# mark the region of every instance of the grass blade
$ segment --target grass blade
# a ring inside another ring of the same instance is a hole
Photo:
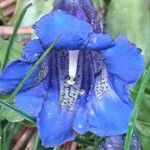
[[[142,80],[141,86],[137,95],[135,103],[133,112],[132,113],[129,125],[128,131],[126,137],[125,143],[124,150],[130,150],[130,146],[132,138],[132,136],[136,122],[136,121],[138,114],[141,104],[143,95],[144,95],[144,90],[145,92],[146,86],[147,84],[150,79],[150,64],[145,74],[144,75],[143,82]]]
[[[41,56],[38,60],[33,66],[27,74],[20,83],[14,91],[10,96],[8,99],[8,103],[9,101],[11,103],[14,98],[15,100],[16,95],[21,89],[22,87],[25,83],[30,77],[33,73],[35,70],[40,64],[43,60],[49,53],[53,48],[55,44],[61,35],[59,35],[54,41],[51,45]]]
[[[2,63],[1,70],[3,70],[6,66],[9,59],[10,52],[13,46],[16,35],[22,21],[25,14],[27,10],[32,4],[31,3],[29,4],[25,7],[21,13],[19,18],[17,22],[15,28],[14,26],[14,30],[11,38],[7,48],[5,57],[4,58],[4,62]]]

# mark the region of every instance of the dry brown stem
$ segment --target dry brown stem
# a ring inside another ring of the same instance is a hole
[[[12,35],[13,31],[14,28],[10,26],[0,26],[0,37],[7,36],[8,36]],[[31,27],[23,27],[19,28],[19,29],[17,33],[18,34],[32,34],[33,30]]]
[[[13,150],[20,150],[23,146],[27,139],[29,138],[33,131],[32,129],[28,129],[22,134],[21,138],[20,138],[12,149]]]
[[[15,3],[17,1],[15,0],[1,0],[0,2],[0,6],[2,9],[7,7]]]

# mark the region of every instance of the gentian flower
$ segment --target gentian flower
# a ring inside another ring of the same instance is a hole
[[[99,22],[99,20],[93,7],[90,0],[81,0],[77,1],[73,0],[65,0],[62,7],[62,1],[60,0],[55,3],[54,10],[40,19],[33,27],[37,38],[28,43],[23,50],[22,60],[17,60],[11,63],[0,75],[0,94],[10,94],[17,86],[40,56],[52,43],[55,38],[60,34],[62,34],[58,40],[52,52],[45,58],[41,64],[35,71],[25,84],[21,90],[16,96],[14,104],[17,108],[31,116],[36,117],[38,132],[43,144],[46,147],[51,147],[65,143],[67,141],[73,140],[78,134],[83,134],[88,131],[92,132],[99,136],[109,136],[120,135],[126,133],[128,126],[130,115],[132,111],[133,105],[129,98],[130,94],[130,90],[138,80],[144,68],[144,62],[140,50],[123,35],[120,36],[114,41],[109,34],[103,33],[103,29]]]

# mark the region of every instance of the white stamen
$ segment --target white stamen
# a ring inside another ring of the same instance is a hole
[[[74,80],[72,79],[74,79],[76,75],[77,67],[78,60],[79,50],[74,50],[76,51],[69,51],[69,73],[70,79]]]

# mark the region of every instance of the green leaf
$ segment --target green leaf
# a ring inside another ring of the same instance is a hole
[[[150,95],[147,94],[146,93],[142,99],[142,104],[140,108],[140,110],[138,116],[138,120],[143,121],[141,122],[146,122],[150,123]],[[150,127],[149,125],[149,129],[150,131]]]
[[[28,11],[27,11],[21,24],[21,26],[30,26],[34,24],[35,22],[36,21],[42,16],[48,13],[52,10],[54,0],[32,0],[33,4]],[[15,12],[13,18],[13,24],[15,24],[19,15],[24,7],[32,1],[28,0],[17,0],[17,4]]]
[[[8,64],[12,61],[18,59],[22,58],[21,57],[21,52],[22,48],[18,43],[17,45],[14,41],[17,33],[17,31],[24,16],[24,15],[29,7],[30,7],[30,4],[28,5],[24,8],[23,9],[20,14],[18,19],[17,20],[16,25],[15,27],[11,38],[10,41],[5,41],[7,40],[0,39],[0,68],[3,70],[6,66]],[[21,121],[24,119],[21,117],[13,111],[9,109],[0,108],[0,114],[1,112],[0,119],[1,120],[3,120],[5,118],[11,122],[16,122]],[[2,95],[0,95],[0,98],[6,98]]]
[[[32,117],[28,115],[23,112],[22,112],[18,109],[16,108],[12,105],[11,105],[4,101],[0,100],[0,106],[2,106],[2,107],[7,109],[11,111],[14,111],[12,112],[18,115],[24,119],[28,120],[28,121],[33,123],[34,125],[35,123],[34,117],[33,119]]]
[[[9,109],[3,108],[1,111],[3,117],[9,121],[10,122],[19,122],[23,120],[25,119],[23,118],[17,114],[15,113],[13,113],[15,112]]]
[[[17,59],[20,59],[21,57],[22,46],[20,44],[16,43],[15,42],[10,53],[10,55],[9,59],[8,64],[13,61]],[[0,39],[0,63],[1,65],[4,60],[4,56],[6,55],[6,50],[8,46],[9,42],[10,41],[4,40],[1,38]]]
[[[1,106],[0,111],[0,121],[6,119],[10,122],[19,122],[24,120],[24,118],[19,115],[10,109],[2,108]],[[7,96],[3,95],[0,95],[0,99],[5,99],[6,102],[8,100],[6,99],[10,96],[5,95]]]
[[[136,126],[138,130],[139,132],[140,130],[140,133],[150,138],[150,123],[148,122],[141,121],[137,120]]]
[[[123,33],[124,34],[129,38],[129,40],[136,44],[136,45],[144,51],[145,57],[145,61],[146,63],[150,62],[150,12],[148,2],[147,0],[112,0],[108,8],[108,12],[106,18],[106,27],[108,32],[112,34],[112,36],[116,38],[118,36]]]
[[[142,146],[142,150],[149,150],[150,148],[150,137],[148,137],[144,135],[141,134],[141,138]]]
[[[145,150],[149,150],[150,144],[150,116],[149,118],[150,110],[150,99],[149,90],[146,90],[144,95],[142,99],[141,106],[139,111],[138,116],[136,123],[136,127],[140,133],[140,135],[142,143],[142,149]],[[136,98],[138,92],[140,87],[140,81],[139,83],[135,88],[133,92],[135,92],[132,94],[134,99],[135,98]],[[147,88],[150,86],[148,83]]]

